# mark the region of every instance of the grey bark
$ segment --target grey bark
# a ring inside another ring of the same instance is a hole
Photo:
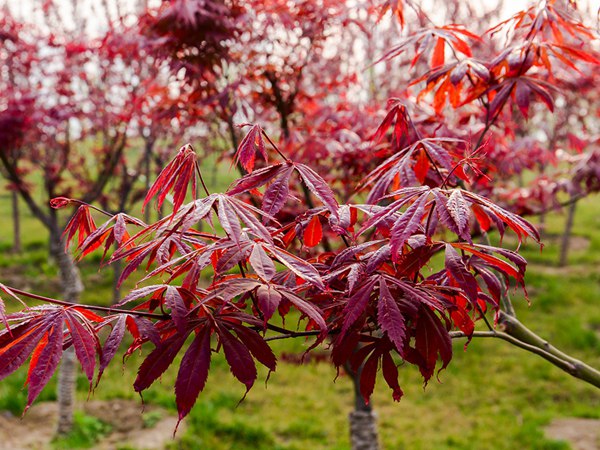
[[[355,372],[347,365],[345,368],[347,374],[351,377],[354,386],[355,406],[355,410],[349,414],[349,421],[351,448],[353,450],[380,450],[376,416],[371,403],[366,404],[360,391],[360,376],[362,368]]]
[[[72,429],[73,421],[73,415],[75,400],[75,384],[76,370],[75,357],[72,347],[64,352],[58,376],[58,408],[59,414],[57,428],[57,434],[66,434]],[[70,255],[66,253],[58,228],[53,228],[50,233],[50,254],[55,260],[59,268],[62,292],[63,291],[63,300],[78,304],[80,295],[83,290],[83,285],[79,271]]]

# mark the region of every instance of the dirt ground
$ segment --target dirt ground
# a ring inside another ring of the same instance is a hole
[[[551,439],[565,441],[569,443],[573,450],[600,450],[600,419],[571,418],[554,419],[545,430],[546,436]]]
[[[113,450],[126,445],[130,448],[149,450],[162,450],[173,438],[173,431],[177,422],[177,418],[162,409],[154,407],[145,407],[143,414],[140,402],[122,400],[112,401],[90,401],[82,405],[86,415],[94,416],[111,425],[112,431],[93,447],[99,450]],[[22,419],[7,412],[0,413],[0,450],[43,450],[50,449],[50,442],[54,434],[57,408],[55,403],[41,403],[32,407]],[[152,414],[159,419],[149,427],[149,421],[143,419],[146,414]],[[185,423],[181,423],[178,432],[182,434]]]

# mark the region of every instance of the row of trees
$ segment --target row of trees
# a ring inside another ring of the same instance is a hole
[[[141,14],[133,27],[114,19],[101,38],[71,37],[17,21],[7,13],[0,19],[3,97],[0,115],[0,158],[6,179],[50,233],[50,249],[60,268],[64,299],[47,299],[53,305],[3,317],[7,328],[0,333],[0,378],[9,375],[32,355],[28,380],[30,405],[56,368],[64,346],[61,389],[63,403],[72,403],[72,367],[78,358],[92,384],[115,354],[126,329],[135,337],[129,353],[147,342],[156,345],[141,367],[134,389],[143,391],[169,367],[191,334],[194,338],[183,356],[175,389],[181,419],[189,412],[206,381],[212,352],[223,350],[234,376],[250,389],[256,377],[255,360],[275,371],[276,360],[267,343],[273,337],[315,337],[313,348],[327,341],[334,364],[354,376],[359,402],[353,421],[374,430],[369,400],[379,369],[397,401],[402,396],[396,365],[400,359],[417,366],[426,380],[451,361],[453,337],[494,336],[536,353],[571,374],[600,387],[599,372],[558,351],[525,328],[514,315],[508,284],[523,284],[526,261],[514,251],[492,246],[486,236],[491,229],[539,241],[537,230],[518,214],[539,214],[566,201],[571,203],[598,189],[599,161],[593,113],[598,111],[595,33],[578,19],[573,5],[543,0],[494,27],[496,13],[490,12],[471,30],[460,24],[474,12],[463,2],[448,2],[440,19],[412,2],[346,4],[338,1],[261,1],[173,0]],[[126,296],[121,305],[137,304],[128,310],[76,306],[83,284],[64,245],[75,237],[82,256],[104,245],[112,263],[125,265],[121,281],[142,265],[152,267],[146,283]],[[242,177],[223,194],[207,192],[193,148],[185,145],[150,187],[153,162],[166,162],[160,143],[179,141],[186,130],[203,135],[202,149],[229,148]],[[171,198],[173,210],[153,223],[147,212],[143,221],[126,214],[139,198],[158,196],[158,207]],[[295,308],[305,320],[305,330],[292,331],[273,324],[275,311],[283,317]],[[53,207],[78,206],[63,236],[59,213],[47,202],[58,196]],[[198,231],[197,223],[218,221],[223,233]],[[69,408],[63,408],[59,431],[69,429]],[[95,226],[93,209],[110,217],[105,224]],[[442,270],[430,272],[431,259],[444,259]],[[37,296],[3,286],[8,296]],[[112,329],[102,346],[97,332]],[[482,320],[489,329],[475,332],[476,320]]]

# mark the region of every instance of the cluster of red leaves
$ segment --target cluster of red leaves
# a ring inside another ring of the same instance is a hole
[[[317,337],[311,348],[328,339],[335,366],[349,365],[355,369],[363,365],[360,390],[368,402],[379,366],[397,401],[401,395],[395,358],[417,365],[426,381],[432,376],[439,359],[443,369],[450,362],[452,351],[449,332],[454,326],[470,336],[474,328],[473,321],[490,308],[497,310],[505,284],[498,276],[522,283],[526,262],[513,251],[473,244],[470,231],[475,222],[485,231],[495,224],[502,232],[506,225],[520,236],[539,237],[531,224],[476,194],[456,188],[406,187],[393,190],[366,204],[339,204],[326,182],[307,166],[287,160],[252,171],[249,147],[261,153],[262,129],[254,126],[238,150],[249,173],[235,182],[225,194],[211,194],[183,205],[188,186],[196,183],[196,156],[186,145],[160,175],[145,201],[156,195],[160,205],[169,192],[174,198],[173,213],[150,226],[121,213],[96,228],[87,205],[81,205],[64,232],[67,242],[75,240],[82,256],[103,245],[119,247],[110,260],[125,260],[124,278],[145,261],[148,268],[156,264],[141,283],[151,279],[163,281],[134,289],[118,306],[135,303],[133,309],[101,317],[82,306],[52,306],[6,316],[9,325],[0,335],[1,377],[10,374],[31,355],[29,384],[31,402],[55,370],[62,348],[72,344],[91,384],[98,356],[98,378],[117,350],[126,329],[135,337],[128,354],[149,341],[156,346],[141,365],[134,387],[139,392],[149,387],[172,363],[190,335],[194,337],[181,362],[175,388],[180,419],[188,413],[206,382],[212,353],[222,350],[234,376],[249,389],[257,377],[255,361],[275,371],[276,359],[263,333],[289,332],[270,323],[276,311],[284,318],[293,307],[306,319],[303,334]],[[323,205],[307,210],[287,223],[279,223],[278,214],[289,198],[293,174]],[[313,253],[301,248],[315,248],[324,237],[324,229],[340,243],[332,251]],[[214,225],[217,219],[224,234],[197,232],[191,227],[202,220]],[[433,257],[442,251],[445,255],[445,268],[432,274],[425,270]],[[386,179],[396,166],[386,161],[375,173]],[[104,345],[100,345],[97,333],[106,326],[112,328]],[[201,289],[200,276],[206,272],[213,278],[209,286]],[[248,194],[263,198],[259,208],[247,202]],[[443,228],[455,238],[442,240],[439,232]],[[56,206],[67,205],[67,199],[57,199]],[[394,161],[412,157],[402,152]],[[127,227],[138,228],[131,238]]]

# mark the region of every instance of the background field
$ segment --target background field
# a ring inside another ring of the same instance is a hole
[[[406,394],[400,403],[394,403],[383,382],[377,383],[374,404],[378,414],[382,444],[389,449],[567,449],[567,443],[545,439],[543,429],[552,419],[563,417],[600,418],[600,391],[568,376],[538,357],[519,350],[502,341],[475,340],[463,351],[464,342],[454,342],[455,355],[452,364],[424,389],[418,371],[411,367],[401,368],[401,384]],[[298,365],[281,361],[267,384],[258,383],[238,406],[245,390],[230,374],[222,354],[213,359],[207,387],[186,422],[187,428],[179,433],[171,447],[185,449],[348,449],[347,416],[353,405],[351,382],[327,364],[310,362]],[[575,238],[568,268],[558,268],[558,235],[563,229],[565,217],[557,212],[547,218],[546,245],[542,253],[537,246],[525,245],[524,254],[531,263],[526,277],[531,305],[517,292],[515,303],[521,320],[556,346],[596,367],[600,367],[600,207],[596,197],[580,202],[575,221]],[[40,293],[57,295],[56,269],[47,256],[45,231],[23,210],[24,252],[20,255],[10,254],[12,234],[8,195],[0,196],[0,282]],[[99,388],[90,396],[94,400],[129,399],[139,401],[131,386],[143,355],[134,355],[122,366],[117,359],[105,374]],[[91,258],[81,264],[86,286],[83,302],[108,304],[111,298],[112,274],[110,267],[98,272],[98,259]],[[94,447],[96,440],[111,432],[111,427],[80,412],[73,436],[53,443],[58,448]],[[21,371],[0,383],[0,409],[19,416],[26,402],[25,370]],[[143,396],[145,402],[175,412],[173,385],[176,372],[173,368]],[[303,352],[305,341],[277,341],[277,353],[295,354]],[[78,382],[78,397],[82,406],[88,397],[86,380],[80,375]],[[207,179],[215,190],[227,185],[227,175]],[[37,402],[56,398],[53,381]],[[509,236],[504,244],[515,247]]]

